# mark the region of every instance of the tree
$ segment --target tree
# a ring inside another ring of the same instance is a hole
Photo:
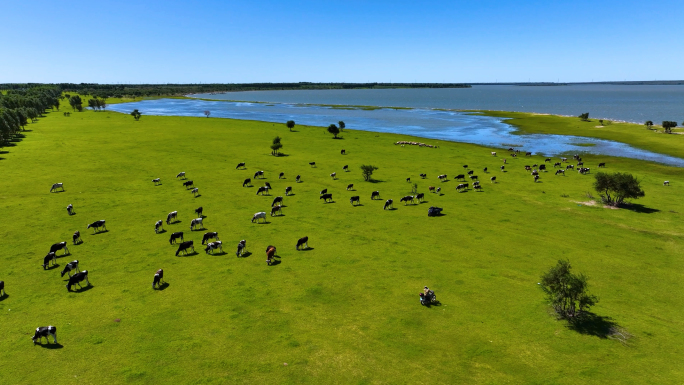
[[[362,175],[363,175],[365,181],[370,181],[372,175],[374,171],[378,169],[378,167],[371,165],[361,165],[360,167],[362,171]]]
[[[96,99],[89,99],[88,102],[89,107],[94,110],[98,109],[98,107]]]
[[[328,127],[327,131],[330,133],[334,135],[334,139],[337,139],[337,136],[340,132],[339,128],[334,124],[332,124]]]
[[[587,112],[588,113],[583,113],[579,115],[579,117],[582,121],[586,121],[590,120],[588,119],[589,117],[589,113]]]
[[[54,106],[57,110],[58,112],[59,110],[60,104],[59,99],[56,99],[55,102]]]
[[[612,174],[599,172],[595,175],[594,188],[600,195],[604,203],[613,206],[618,206],[623,203],[625,199],[630,198],[636,199],[646,195],[640,186],[640,182],[633,175],[626,173],[616,173]]]
[[[278,151],[284,146],[281,143],[281,138],[278,136],[277,136],[273,139],[272,144],[270,147],[272,150],[272,155],[276,156],[278,155]]]
[[[662,124],[663,128],[665,133],[671,134],[672,132],[672,128],[676,127],[677,126],[677,122],[671,121],[663,121]]]
[[[338,123],[340,131],[343,131],[346,127],[345,123],[343,121],[339,121]]]
[[[76,110],[80,108],[79,107],[80,105],[82,110],[82,101],[79,95],[74,95],[69,98],[69,104],[71,105],[72,109]]]
[[[542,276],[540,284],[542,289],[546,294],[554,309],[561,318],[571,320],[579,319],[592,306],[598,302],[598,298],[587,293],[587,282],[588,278],[582,274],[576,275],[571,273],[571,266],[569,260],[559,260],[556,266],[553,267]]]
[[[137,122],[142,114],[137,110],[139,109],[134,109],[134,111],[129,114],[132,115]]]
[[[295,126],[295,122],[296,121],[290,120],[286,122],[286,126],[288,127],[291,132],[292,130]]]
[[[650,121],[646,121],[645,124],[646,128],[647,126],[647,129],[651,129],[652,125],[653,127],[653,122],[649,120]]]
[[[205,110],[204,113],[204,115],[208,118],[210,116],[210,112],[209,110]]]

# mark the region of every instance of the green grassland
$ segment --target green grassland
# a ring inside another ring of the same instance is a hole
[[[684,343],[682,274],[684,169],[628,159],[585,155],[585,164],[595,172],[597,162],[608,162],[606,171],[634,173],[647,194],[630,209],[612,210],[585,204],[594,177],[569,171],[565,177],[545,172],[536,184],[522,166],[543,161],[541,157],[509,159],[506,173],[499,170],[505,151],[464,144],[418,139],[441,147],[433,149],[392,144],[411,137],[347,130],[335,141],[323,128],[298,126],[291,132],[282,124],[222,119],[144,116],[138,121],[125,114],[86,111],[66,117],[58,111],[29,126],[24,139],[0,152],[3,183],[0,195],[2,249],[0,271],[8,296],[0,300],[0,383],[7,384],[314,383],[499,383],[574,384],[579,383],[660,384],[684,382],[681,360]],[[593,312],[603,319],[576,331],[554,318],[537,284],[540,275],[562,257],[570,259],[576,271],[589,275],[591,292],[601,297]],[[207,231],[218,231],[227,254],[206,255],[199,247],[203,231],[189,231],[196,207],[203,206]],[[69,294],[58,272],[73,258],[89,271],[92,288]],[[454,177],[466,163],[479,175],[485,191],[456,193]],[[284,199],[283,217],[268,217],[268,224],[251,224],[252,213],[269,210],[273,196],[284,195],[285,186],[292,186],[294,195]],[[59,267],[44,271],[40,265],[51,243],[68,240],[71,255],[58,258]],[[181,231],[198,246],[194,255],[176,257],[167,239],[172,231]],[[57,325],[59,346],[34,346],[30,339],[36,326]],[[270,197],[255,196],[256,189],[240,186],[259,169],[275,189]],[[410,192],[409,176],[426,195],[427,203],[405,206],[398,199]],[[441,306],[420,307],[418,293],[425,284],[436,290]],[[605,326],[612,322],[635,336],[625,345],[605,335]],[[180,223],[164,226],[166,233],[154,234],[153,224],[178,209]],[[184,170],[202,194],[195,199],[174,176]],[[364,182],[358,167],[362,164],[378,165],[374,183]],[[267,267],[264,252],[267,245],[276,245],[281,263]],[[271,157],[269,146],[274,136],[281,135],[285,156]],[[153,273],[163,267],[168,287],[152,291]],[[86,224],[104,218],[110,231],[93,235]],[[246,239],[250,255],[238,259],[233,252],[240,239]],[[295,251],[295,241],[306,234],[311,251]],[[318,197],[323,187],[333,193],[334,203],[324,204]],[[428,218],[428,206],[444,207],[444,216]],[[84,244],[71,246],[71,233],[80,229]],[[64,182],[65,192],[47,193],[54,182]],[[381,210],[386,198],[394,198],[396,211]],[[669,141],[670,154],[682,149],[681,142]],[[362,206],[349,205],[351,195],[360,195]],[[660,139],[642,129],[645,143]],[[442,187],[442,195],[428,193],[429,185]],[[72,202],[77,215],[68,216],[64,207]],[[380,190],[382,201],[369,200],[373,190]],[[447,173],[451,180],[440,184],[437,174]],[[235,170],[237,162],[246,162],[248,170]],[[155,187],[151,180],[161,176],[163,185]],[[352,182],[356,191],[344,190]]]

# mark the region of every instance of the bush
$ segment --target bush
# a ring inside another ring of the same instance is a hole
[[[586,121],[590,120],[588,119],[589,117],[589,113],[587,112],[588,113],[583,113],[579,115],[579,117],[582,121]]]
[[[378,169],[378,167],[371,165],[363,165],[359,168],[361,168],[363,177],[365,181],[370,181],[372,175],[374,171]]]

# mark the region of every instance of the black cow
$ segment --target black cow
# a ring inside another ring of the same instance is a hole
[[[539,178],[539,175],[534,175],[534,182],[536,183]]]
[[[577,163],[577,166],[583,166],[584,164],[584,162],[581,162],[581,161]]]
[[[481,191],[482,191],[482,188],[479,183],[474,183],[473,185],[473,189],[475,189]]]
[[[192,180],[188,181],[187,181],[183,183],[183,186],[187,188],[185,189],[188,189],[188,187],[194,187],[194,184]]]
[[[292,190],[292,187],[291,186],[287,186],[285,190],[286,196],[289,196],[289,194]]]
[[[503,171],[504,171],[505,167],[503,164],[501,167],[500,165],[500,170]]]
[[[62,242],[54,244],[50,247],[50,251],[48,252],[55,253],[59,250],[64,249],[64,254],[62,255],[66,255],[70,253],[67,247],[67,242],[65,241],[66,242]]]
[[[182,240],[180,241],[184,241],[183,234],[183,232],[175,232],[171,234],[170,238],[169,243],[172,244],[176,243],[176,240],[179,238]]]
[[[418,175],[423,179],[424,179],[428,176],[424,173],[422,173]]]
[[[179,247],[176,253],[175,252],[175,256],[177,256],[181,253],[180,252],[184,251],[186,256],[188,253],[188,249],[192,249],[193,253],[194,251],[194,246],[193,241],[185,241],[187,242],[182,242],[179,246]]]
[[[389,208],[393,208],[393,201],[392,199],[388,199],[385,203],[383,209],[384,210],[385,210]]]
[[[308,249],[308,236],[304,236],[306,237],[301,238],[297,241],[296,248],[298,250],[300,250],[300,247],[303,246]]]
[[[263,178],[264,172],[265,171],[257,171],[254,175],[254,177],[252,178],[257,179],[259,177]]]
[[[599,168],[606,167],[606,163],[604,162],[600,163],[598,165]]]
[[[350,171],[348,169],[348,165],[344,165],[343,168],[344,171],[346,172]]]
[[[346,155],[346,150],[344,149],[342,149],[341,152],[342,155]]]
[[[248,178],[244,180],[242,187],[249,186],[251,186],[251,180],[252,179]]]
[[[406,182],[410,182],[410,177],[408,178],[406,178]]]
[[[282,179],[284,176],[285,175],[284,172],[281,172],[279,175],[279,179]]]
[[[67,209],[68,215],[74,215],[75,213],[74,208],[73,210],[73,205],[71,204],[69,204],[66,209]]]
[[[471,175],[468,177],[472,180],[475,180],[479,177],[475,175]]]
[[[562,167],[562,166],[561,162],[555,162],[554,164],[554,168],[557,167]]]
[[[416,198],[419,202],[423,202],[424,198],[424,193],[418,193],[416,196]]]
[[[81,243],[82,241],[80,237],[80,231],[76,231],[72,236],[73,243],[76,244]]]
[[[546,171],[546,165],[543,164],[539,166],[539,170],[541,171],[542,170]]]
[[[265,183],[265,187],[269,188],[267,189],[272,189],[272,188],[269,182],[265,182],[264,185]]]
[[[373,191],[371,195],[371,200],[373,200],[377,198],[378,199],[380,199],[380,196],[379,191]]]
[[[6,293],[4,289],[5,286],[4,281],[0,281],[0,291],[2,294],[3,297],[4,295],[5,297]]]
[[[437,216],[441,214],[442,208],[440,208],[432,206],[428,210],[428,216]]]
[[[319,198],[319,200],[322,199],[326,202],[332,202],[332,194],[330,193],[325,193],[327,194],[322,194]]]
[[[466,169],[468,168],[468,165],[463,165],[463,168]]]
[[[283,200],[283,197],[281,196],[279,196],[275,198],[272,203],[272,207],[273,207],[277,204],[282,204]]]
[[[245,162],[240,162],[236,167],[236,169],[242,168],[246,168],[246,166]]]
[[[37,339],[42,345],[42,338],[46,338],[46,340],[49,344],[49,336],[53,336],[53,342],[57,345],[56,336],[56,327],[52,326],[42,327],[38,327],[35,332],[34,336],[32,338],[33,343],[36,344]]]
[[[532,156],[532,153],[531,152],[527,152],[526,151],[525,156]]]
[[[51,261],[54,266],[56,263],[56,256],[54,252],[49,252],[44,258],[44,262],[42,266],[43,266],[44,270],[48,269]]]
[[[319,192],[320,195],[325,194],[327,193],[327,189],[322,189],[324,190],[321,190],[320,194]]]
[[[496,176],[494,176],[490,178],[490,180],[493,184],[496,180]]]
[[[354,189],[354,185],[352,184],[348,184],[347,189],[347,191],[352,190]]]
[[[156,286],[161,287],[161,285],[164,281],[163,280],[163,269],[159,269],[155,274],[153,280],[153,284],[152,286],[154,290]]]
[[[296,178],[296,182],[299,183],[301,182],[301,175],[297,175]]]
[[[408,195],[409,196],[405,196],[400,199],[400,202],[404,202],[406,206],[408,202],[414,203],[414,196]]]
[[[172,219],[175,220],[177,219],[177,215],[178,213],[177,211],[173,211],[167,215],[167,219],[166,221],[167,225],[170,224]]]
[[[466,173],[469,175],[473,175],[474,174],[474,170],[471,170]]]
[[[69,292],[70,290],[71,292],[71,287],[74,285],[78,285],[82,290],[82,287],[80,283],[84,281],[84,279],[89,287],[90,285],[88,277],[88,272],[89,271],[85,270],[84,271],[78,272],[71,276],[66,286]]]
[[[93,228],[94,232],[99,232],[101,228],[105,228],[104,229],[106,232],[107,230],[105,223],[105,220],[99,220],[87,225],[87,228]]]
[[[153,180],[152,179],[153,183],[155,183],[155,186],[161,185],[161,179],[159,178],[154,179]]]
[[[360,196],[353,196],[350,198],[350,202],[354,207],[354,202],[358,203],[359,205],[360,203]]]
[[[565,175],[565,170],[559,169],[560,170],[556,170],[555,175],[557,175],[561,174]]]
[[[202,244],[203,246],[208,240],[213,239],[220,240],[217,232],[208,232],[203,235]]]
[[[487,173],[488,172],[488,168],[486,166],[483,170],[483,172]]]
[[[256,193],[256,195],[259,195],[261,193],[263,196],[265,192],[266,193],[267,193],[269,189],[266,187],[259,187]]]
[[[545,162],[551,162],[551,158],[547,158],[546,157]]]
[[[453,179],[460,180],[465,180],[465,176],[464,174],[460,174],[458,175]]]
[[[203,217],[203,207],[200,207],[198,208],[194,211],[197,215],[199,217]]]
[[[72,276],[70,271],[78,271],[79,260],[75,260],[68,263],[67,263],[65,267],[61,273],[61,277],[62,277],[66,274],[68,274],[70,278]]]
[[[314,162],[309,162],[309,163],[311,167],[315,167],[316,165],[316,163]]]

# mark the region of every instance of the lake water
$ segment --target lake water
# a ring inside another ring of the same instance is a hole
[[[372,110],[354,109],[343,109],[310,105],[282,103],[261,103],[193,100],[189,99],[160,99],[112,105],[107,108],[111,110],[126,113],[138,108],[143,115],[182,116],[203,116],[205,110],[211,111],[211,117],[264,121],[282,123],[292,119],[299,125],[324,126],[344,120],[348,129],[404,134],[433,139],[470,143],[496,148],[516,147],[522,150],[549,156],[565,154],[588,153],[627,157],[652,161],[680,167],[684,167],[684,159],[659,154],[632,147],[626,144],[605,140],[571,136],[539,134],[523,135],[515,134],[516,129],[503,119],[474,115],[453,111],[443,111],[423,108],[403,109],[393,109],[385,108]]]

